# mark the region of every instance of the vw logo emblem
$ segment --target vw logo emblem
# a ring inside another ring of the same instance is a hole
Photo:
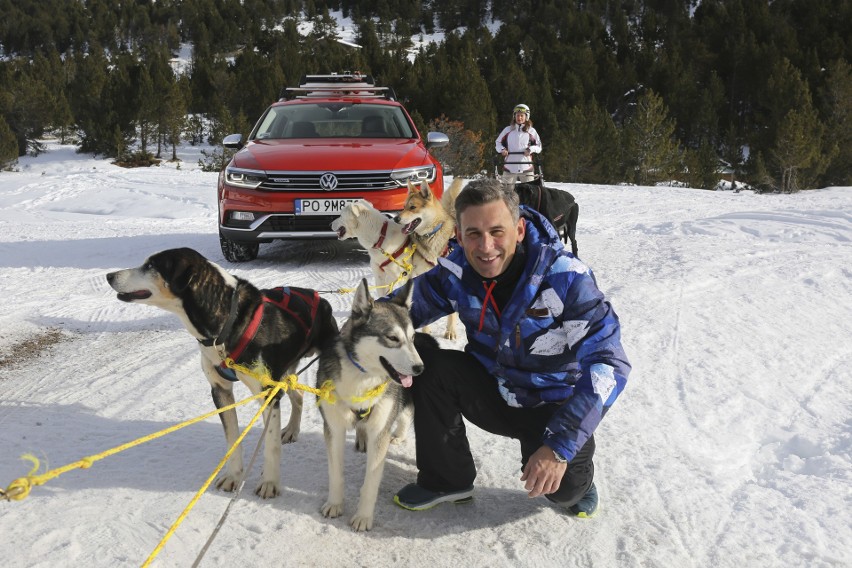
[[[333,173],[325,173],[320,177],[319,184],[321,189],[329,191],[330,190],[334,190],[338,184],[338,180]]]

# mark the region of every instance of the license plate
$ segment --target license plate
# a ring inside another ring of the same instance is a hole
[[[361,198],[331,198],[327,199],[295,199],[295,215],[321,215],[338,214],[348,205],[356,201]]]

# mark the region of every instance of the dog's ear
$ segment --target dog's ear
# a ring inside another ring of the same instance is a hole
[[[409,279],[405,284],[392,299],[393,302],[406,308],[406,309],[410,309],[412,301],[413,287],[413,279]]]
[[[407,181],[408,191],[409,195],[415,193],[419,192],[419,189],[416,184],[415,184],[411,182],[413,181],[409,180]]]
[[[370,294],[368,284],[365,277],[361,282],[356,290],[352,306],[352,318],[356,320],[366,320],[370,315],[373,305],[373,300]]]
[[[193,269],[194,264],[193,260],[195,257],[188,252],[188,249],[173,249],[175,250],[164,251],[150,257],[147,263],[154,267],[163,279],[173,294],[181,294],[189,285],[195,273]]]
[[[165,280],[173,294],[180,294],[189,287],[190,282],[197,272],[196,268],[200,259],[205,260],[197,251],[189,248],[183,248],[164,251],[152,257],[158,259],[158,263],[154,265],[159,270],[160,274]]]
[[[432,193],[430,188],[427,182],[422,180],[421,184],[420,189],[421,196],[425,199],[429,199],[432,197]]]

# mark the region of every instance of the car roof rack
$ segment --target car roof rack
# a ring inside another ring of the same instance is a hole
[[[363,75],[358,71],[352,72],[334,73],[323,75],[304,75],[301,79],[298,87],[288,87],[283,90],[280,96],[280,100],[291,98],[305,99],[310,98],[336,96],[356,96],[360,98],[381,98],[389,100],[396,100],[396,95],[392,87],[380,87],[375,85],[375,81],[371,75]],[[304,93],[299,95],[295,93]]]

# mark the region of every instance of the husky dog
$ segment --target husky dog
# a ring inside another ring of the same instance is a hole
[[[450,238],[454,236],[455,228],[455,200],[463,186],[463,178],[456,178],[440,200],[435,197],[429,185],[424,181],[419,186],[408,182],[408,194],[402,210],[394,219],[398,224],[402,225],[402,233],[406,235],[416,235],[418,247],[426,257],[436,259],[447,254],[447,244]]]
[[[331,226],[341,240],[355,238],[367,250],[370,257],[370,265],[377,286],[386,288],[424,273],[435,266],[438,258],[448,252],[448,240],[453,236],[455,225],[453,215],[455,198],[463,186],[463,179],[455,180],[439,202],[425,182],[419,187],[409,182],[409,191],[403,211],[393,221],[374,208],[369,201],[361,200],[346,207]],[[448,317],[445,338],[453,341],[457,338],[456,328],[457,316],[453,314]],[[428,326],[422,329],[428,333]]]
[[[349,524],[357,531],[371,530],[373,523],[374,511],[389,443],[403,440],[413,419],[413,406],[410,395],[406,390],[423,370],[423,364],[415,347],[415,333],[409,315],[412,288],[410,280],[391,300],[373,302],[365,278],[356,291],[350,318],[343,326],[335,342],[322,350],[317,377],[318,388],[330,380],[333,387],[330,398],[321,398],[319,405],[324,421],[324,435],[328,453],[329,495],[320,512],[327,517],[338,517],[343,513],[344,491],[344,444],[346,430],[355,428],[357,437],[366,441],[367,462],[366,473],[357,509]],[[429,335],[417,334],[418,341],[435,342]]]
[[[440,201],[434,195],[429,185],[424,181],[419,187],[409,181],[408,186],[408,194],[402,211],[393,219],[402,226],[402,234],[412,235],[418,246],[418,251],[424,256],[437,262],[437,257],[446,256],[449,252],[448,242],[455,232],[455,200],[463,187],[463,178],[455,178],[448,191],[444,192]],[[457,338],[456,327],[458,319],[457,314],[453,313],[447,319],[445,339],[453,340]]]
[[[217,409],[234,403],[233,384],[239,378],[255,395],[262,390],[260,382],[254,377],[224,367],[225,357],[250,367],[256,364],[263,365],[275,381],[293,373],[300,358],[318,352],[321,346],[337,337],[338,329],[329,303],[312,290],[294,288],[258,289],[246,280],[233,276],[191,248],[169,249],[152,255],[139,267],[108,273],[106,278],[119,300],[156,306],[177,315],[191,335],[197,338],[202,368],[212,388],[213,401]],[[290,388],[288,393],[292,406],[289,422],[284,429],[280,429],[281,418],[278,398],[267,409],[263,415],[267,426],[264,444],[264,462],[261,482],[255,492],[264,499],[279,495],[281,444],[295,441],[300,431],[302,404],[302,393]],[[226,491],[234,491],[240,482],[243,468],[242,453],[235,450],[228,462],[226,472],[216,482],[217,487]],[[236,411],[232,409],[220,414],[229,448],[240,435]]]

